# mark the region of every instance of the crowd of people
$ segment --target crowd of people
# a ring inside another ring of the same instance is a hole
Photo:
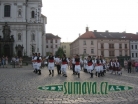
[[[1,59],[0,57],[0,66],[4,68],[7,68],[9,64],[10,61],[12,64],[14,68],[15,66],[18,67],[22,67],[22,59],[23,61],[22,57],[18,58],[18,56],[14,57],[12,57],[11,61],[9,59],[7,55],[5,58],[4,54]]]
[[[113,60],[109,60],[111,61],[108,63],[106,61],[102,56],[97,56],[94,60],[92,56],[88,56],[88,57],[83,59],[78,55],[76,55],[71,58],[67,58],[65,54],[63,54],[61,58],[59,55],[55,57],[51,52],[50,55],[44,58],[43,59],[40,55],[40,53],[34,53],[32,57],[32,63],[34,70],[34,72],[39,74],[40,76],[41,74],[41,67],[42,63],[46,60],[48,60],[48,64],[49,76],[54,76],[55,66],[56,65],[57,70],[57,74],[61,74],[65,77],[67,77],[67,70],[70,66],[70,70],[71,68],[73,72],[73,75],[77,75],[79,79],[80,77],[80,72],[82,69],[86,72],[89,73],[91,78],[93,78],[94,75],[98,77],[102,77],[105,76],[106,71],[111,71],[111,74],[115,74],[121,75],[122,73],[121,68],[122,70],[122,68],[119,61],[117,59]]]

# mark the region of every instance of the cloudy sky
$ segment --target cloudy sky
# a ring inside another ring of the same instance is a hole
[[[85,30],[86,26],[88,26],[90,31],[96,30],[99,31],[103,32],[103,31],[107,30],[110,32],[122,32],[124,31],[134,33],[138,32],[138,0],[41,0],[43,1],[42,14],[44,14],[47,18],[46,32],[49,33],[53,33],[54,35],[58,35],[62,38],[61,41],[64,42],[71,42],[75,40],[79,35],[79,33],[82,34],[86,31]]]

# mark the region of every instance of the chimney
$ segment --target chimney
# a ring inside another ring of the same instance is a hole
[[[79,32],[79,36],[80,38],[80,34]]]
[[[123,31],[123,33],[126,33],[126,31]]]
[[[109,31],[108,30],[104,31],[108,33]]]
[[[89,27],[86,27],[86,32],[90,31],[89,30]]]
[[[98,31],[96,30],[94,30],[94,33]]]
[[[136,35],[138,35],[138,32],[136,32]]]

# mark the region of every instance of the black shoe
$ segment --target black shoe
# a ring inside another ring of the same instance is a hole
[[[37,68],[35,72],[37,75],[38,71]]]
[[[36,70],[32,71],[35,73],[36,73]]]
[[[78,73],[78,78],[80,78],[80,73]]]
[[[38,70],[38,75],[41,75],[41,70]]]
[[[97,72],[95,74],[97,77]]]
[[[64,75],[64,77],[67,77],[67,75]]]
[[[90,72],[91,76],[90,78],[93,78],[93,73],[91,73]]]
[[[51,74],[51,70],[49,70],[49,77]]]

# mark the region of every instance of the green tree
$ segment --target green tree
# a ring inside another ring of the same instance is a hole
[[[59,47],[55,54],[57,56],[58,54],[61,58],[62,56],[64,53],[64,52],[63,48]]]

